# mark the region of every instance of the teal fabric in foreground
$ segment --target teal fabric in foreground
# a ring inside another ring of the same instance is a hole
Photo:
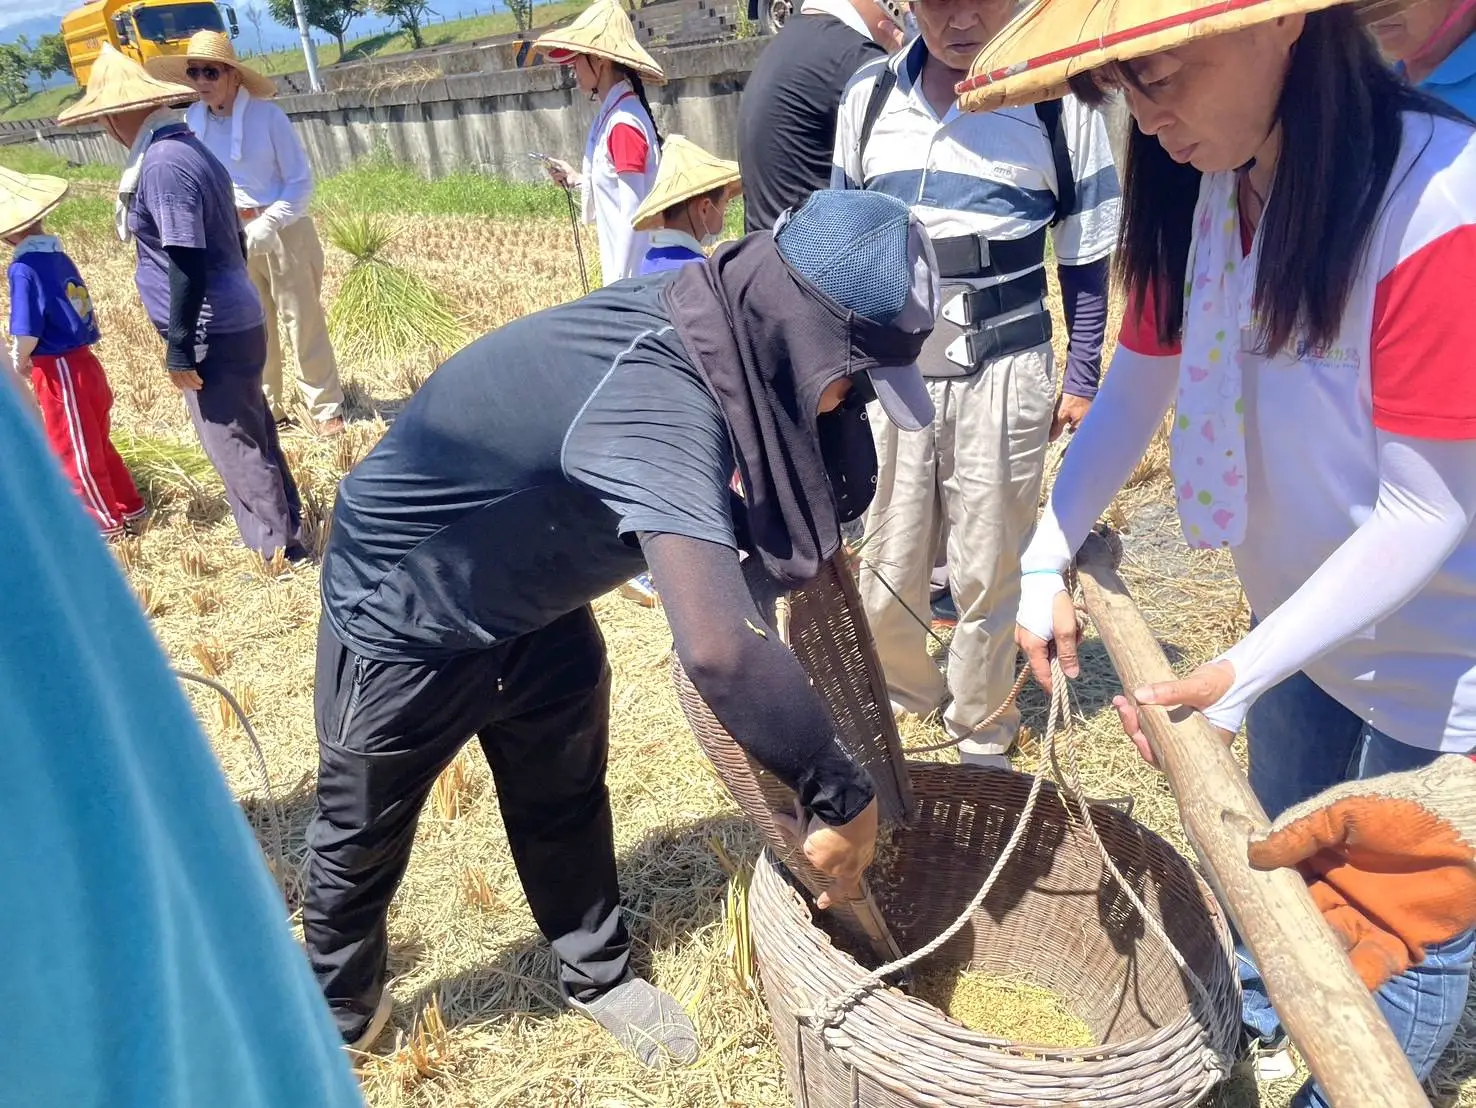
[[[347,1108],[363,1102],[260,851],[123,577],[66,485],[12,384],[0,379],[0,706],[0,939],[7,959],[0,986],[0,1105],[33,1108]]]

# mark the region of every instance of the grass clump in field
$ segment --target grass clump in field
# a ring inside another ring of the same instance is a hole
[[[402,356],[431,350],[445,355],[459,348],[465,340],[465,330],[444,299],[421,277],[388,261],[383,252],[398,232],[387,218],[368,212],[340,212],[327,219],[328,241],[354,258],[328,314],[336,350],[347,359]]]
[[[910,989],[911,996],[928,1002],[973,1031],[1010,1042],[1058,1048],[1083,1048],[1095,1045],[1095,1038],[1085,1023],[1070,1012],[1060,995],[1020,977],[1003,977],[969,969],[944,968],[918,975]]]

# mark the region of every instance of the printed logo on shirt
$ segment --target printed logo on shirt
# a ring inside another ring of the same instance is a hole
[[[86,286],[70,280],[64,289],[66,298],[82,321],[89,322],[93,313],[93,306]]]
[[[1304,338],[1299,338],[1295,346],[1295,356],[1298,361],[1308,364],[1314,368],[1327,371],[1357,372],[1361,369],[1362,357],[1358,346],[1324,343],[1315,346]]]

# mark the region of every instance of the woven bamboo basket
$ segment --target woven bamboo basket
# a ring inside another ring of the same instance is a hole
[[[1230,1069],[1240,1019],[1229,929],[1214,899],[1186,861],[1168,844],[1114,808],[1093,806],[1093,821],[1117,866],[1207,988],[1209,1010],[1107,872],[1097,848],[1072,819],[1053,786],[1046,785],[1025,838],[988,897],[959,934],[915,969],[964,968],[1029,980],[1055,992],[1091,1030],[1098,1046],[1080,1050],[1002,1041],[965,1028],[928,1003],[888,987],[872,989],[828,1027],[815,1017],[816,1008],[865,979],[868,970],[830,938],[770,852],[761,857],[751,885],[749,911],[761,980],[794,1100],[798,1108],[1004,1108],[1069,1105],[1073,1108],[1184,1108],[1197,1103]],[[891,931],[904,950],[915,950],[943,931],[968,904],[1016,827],[1031,783],[1025,775],[958,765],[911,764],[917,806],[912,827],[898,832],[871,872],[871,884]]]
[[[885,697],[878,700],[873,690],[885,684],[853,576],[841,554],[826,563],[813,583],[783,598],[763,595],[762,577],[749,578],[757,602],[772,625],[783,625],[787,642],[830,707],[841,742],[852,758],[868,770],[876,788],[880,817],[885,824],[901,824],[911,817],[913,800],[897,728]],[[680,705],[699,743],[736,803],[762,834],[767,845],[814,898],[828,887],[828,879],[808,863],[798,845],[786,836],[773,815],[794,813],[797,801],[792,791],[740,749],[690,682],[674,655],[672,669]],[[898,954],[866,900],[839,905],[831,911],[839,926],[889,958]]]
[[[1024,837],[990,892],[958,934],[914,969],[967,968],[1031,981],[1056,993],[1091,1030],[1097,1045],[1083,1050],[1001,1041],[967,1029],[930,1004],[881,985],[836,1012],[832,1002],[866,983],[870,967],[927,944],[955,922],[977,893],[1019,823],[1033,779],[1021,775],[966,766],[905,762],[876,655],[850,570],[838,556],[810,586],[789,597],[787,639],[833,712],[843,744],[872,774],[891,841],[869,873],[866,899],[833,907],[818,926],[812,898],[827,885],[773,818],[794,808],[794,794],[740,751],[676,664],[675,683],[688,720],[731,795],[763,834],[767,847],[755,868],[749,908],[755,954],[790,1086],[797,1108],[1066,1108],[1188,1108],[1229,1072],[1239,1026],[1239,994],[1229,930],[1220,908],[1188,863],[1165,842],[1115,808],[1092,806],[1092,825],[1124,878],[1205,989],[1199,993],[1117,884],[1080,820],[1055,787],[1045,783]]]

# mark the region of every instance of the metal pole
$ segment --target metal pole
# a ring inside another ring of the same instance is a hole
[[[303,6],[302,0],[293,0],[293,8],[305,58],[310,88],[312,92],[318,93],[323,91],[318,69],[316,49],[311,37]]]

